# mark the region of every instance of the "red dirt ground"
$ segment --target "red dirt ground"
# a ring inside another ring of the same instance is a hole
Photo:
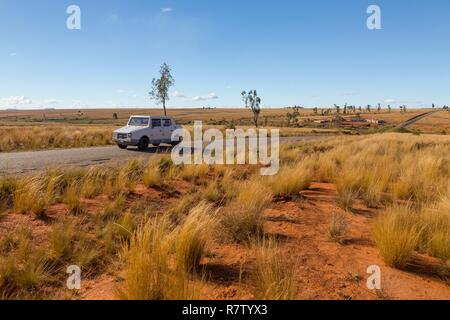
[[[450,299],[450,283],[439,276],[439,261],[427,257],[417,255],[412,263],[403,271],[387,267],[380,257],[371,237],[371,221],[376,214],[376,210],[365,208],[361,205],[357,206],[355,213],[345,213],[337,205],[337,194],[333,185],[315,183],[310,190],[303,192],[303,199],[276,203],[273,208],[266,211],[268,233],[280,241],[287,255],[296,261],[299,287],[298,299],[414,299]],[[247,245],[215,243],[211,249],[211,257],[204,260],[207,283],[203,293],[209,299],[254,299],[250,286],[245,284],[254,259],[252,252]],[[103,276],[89,284],[81,295],[81,299],[113,299],[117,282],[115,278]],[[343,245],[328,240],[328,228],[332,212],[342,212],[350,223]],[[367,268],[371,265],[379,265],[382,273],[382,291],[373,291],[367,289],[366,283],[368,275]]]
[[[417,254],[405,270],[398,270],[386,266],[380,256],[371,236],[371,221],[377,214],[377,209],[368,209],[359,203],[353,213],[344,212],[337,205],[337,195],[334,185],[315,182],[310,189],[302,193],[302,197],[295,200],[278,201],[266,213],[267,219],[266,228],[269,235],[277,238],[287,257],[294,260],[297,266],[297,277],[299,286],[298,299],[363,299],[450,299],[450,280],[442,275],[442,264],[437,260]],[[253,299],[252,289],[249,284],[249,275],[255,260],[252,250],[246,244],[230,244],[217,241],[210,248],[210,252],[203,262],[206,284],[202,289],[202,297],[209,299]],[[120,270],[115,270],[111,265],[107,272],[83,282],[81,292],[74,298],[79,299],[116,299],[116,291],[121,283]],[[0,234],[19,225],[31,225],[35,236],[44,242],[49,228],[45,221],[37,220],[29,216],[10,213],[0,221]],[[328,239],[328,228],[333,212],[341,212],[350,224],[341,245]],[[381,268],[382,290],[374,291],[367,289],[366,282],[369,275],[366,270],[371,265],[377,265]],[[162,192],[138,187],[136,192],[159,201],[176,201]],[[56,219],[64,210],[64,205],[58,205],[51,208],[48,213],[50,219]],[[98,201],[93,201],[90,206],[99,206]],[[187,183],[182,190],[188,189]],[[60,298],[66,298],[63,293]]]

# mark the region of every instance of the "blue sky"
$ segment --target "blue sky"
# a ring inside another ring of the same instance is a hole
[[[15,108],[150,107],[156,104],[148,98],[151,79],[157,75],[160,63],[167,62],[172,68],[176,82],[169,105],[173,107],[215,106],[222,107],[241,106],[240,91],[257,88],[266,108],[292,105],[319,106],[348,103],[357,105],[378,104],[421,106],[450,104],[450,0],[372,0],[320,0],[310,1],[286,0],[272,1],[250,0],[174,0],[170,1],[142,0],[70,0],[0,0],[0,108]],[[382,30],[367,30],[367,7],[371,4],[380,5],[382,15]],[[66,25],[66,8],[73,3],[81,8],[81,30],[67,30]]]

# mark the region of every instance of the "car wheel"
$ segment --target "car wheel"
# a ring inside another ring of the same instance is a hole
[[[138,149],[141,151],[146,151],[148,149],[149,143],[149,139],[146,137],[142,137],[144,138],[141,138],[138,145]]]
[[[127,149],[127,145],[118,144],[120,145],[117,146],[121,149]]]

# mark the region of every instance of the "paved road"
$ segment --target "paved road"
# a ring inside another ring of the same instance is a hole
[[[404,128],[409,126],[413,124],[426,117],[430,116],[430,115],[435,113],[439,111],[437,109],[436,111],[432,111],[421,114],[414,117],[410,119],[409,119],[403,123],[398,126],[400,128]]]
[[[106,147],[83,148],[71,149],[63,149],[39,151],[8,153],[0,153],[0,175],[9,174],[18,174],[33,171],[43,170],[49,167],[60,166],[82,167],[85,166],[123,162],[133,158],[147,158],[157,153],[170,153],[170,147],[151,148],[146,152],[140,152],[136,149],[130,148],[127,150],[122,150],[115,146],[108,146]],[[279,142],[313,141],[312,140],[330,139],[333,136],[312,136],[281,137]]]

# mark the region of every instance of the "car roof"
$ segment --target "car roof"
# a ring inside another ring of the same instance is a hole
[[[160,119],[173,119],[173,117],[171,116],[150,116],[146,115],[148,116],[140,115],[133,115],[130,117],[141,117],[145,118]]]

